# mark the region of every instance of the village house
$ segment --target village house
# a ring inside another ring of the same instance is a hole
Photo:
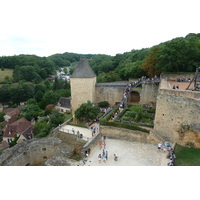
[[[3,129],[3,141],[9,142],[8,143],[13,141],[13,140],[17,135],[18,137],[20,136],[22,141],[27,139],[31,139],[33,137],[32,130],[32,123],[25,118],[24,117],[10,124],[7,124]]]
[[[71,112],[71,98],[61,97],[58,102],[58,103],[55,107],[60,113]]]
[[[45,79],[48,80],[51,82],[55,82],[56,75],[53,75],[49,76]]]
[[[6,125],[13,122],[17,120],[17,117],[21,112],[19,108],[6,108],[8,109],[4,109],[3,111],[5,114],[4,118],[5,120],[2,124]]]

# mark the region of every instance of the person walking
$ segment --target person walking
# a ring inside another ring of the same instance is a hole
[[[100,140],[99,145],[101,151],[101,149],[103,144],[101,140]]]
[[[118,155],[116,154],[114,154],[114,161],[117,161],[118,159]]]
[[[102,157],[100,153],[98,156],[99,165],[101,163]]]
[[[106,160],[108,160],[108,152],[107,150],[105,154],[106,156]]]
[[[103,158],[103,162],[106,163],[106,154],[104,152]]]
[[[158,146],[158,150],[160,150],[162,146],[162,143],[159,143]]]
[[[79,139],[80,135],[80,132],[78,130],[77,132],[77,136]]]

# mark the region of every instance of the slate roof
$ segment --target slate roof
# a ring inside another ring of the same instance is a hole
[[[33,132],[32,134],[33,130],[33,127],[31,126],[29,126],[22,134],[27,140],[32,139],[33,135]]]
[[[60,98],[58,103],[60,104],[60,107],[69,108],[71,108],[71,98],[68,98],[62,97]]]
[[[89,64],[87,60],[88,59],[82,58],[79,62],[76,68],[73,73],[70,77],[71,78],[91,78],[96,77],[95,73],[94,73]]]

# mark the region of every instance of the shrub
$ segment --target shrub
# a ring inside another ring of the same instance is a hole
[[[124,116],[123,119],[125,121],[129,121],[133,118],[129,116],[128,116]]]
[[[119,114],[115,120],[119,120],[126,112],[127,111],[130,109],[126,108],[124,109],[123,110],[120,114]]]
[[[10,148],[11,147],[17,144],[17,140],[18,140],[20,136],[19,137],[15,136],[13,141],[9,143]]]
[[[42,130],[40,131],[38,135],[36,135],[36,138],[39,138],[47,136],[51,129],[51,125],[50,124],[46,124]]]
[[[131,117],[134,118],[135,118],[137,113],[133,111],[128,111],[126,114]]]
[[[106,101],[101,101],[103,102],[99,102],[98,105],[99,107],[104,108],[108,107],[109,105],[110,104]]]

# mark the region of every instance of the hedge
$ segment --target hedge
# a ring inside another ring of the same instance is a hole
[[[139,127],[139,126],[131,124],[128,124],[116,122],[106,122],[105,120],[104,124],[101,125],[104,125],[111,126],[123,128],[134,130],[137,130],[143,132],[149,133],[150,131],[146,129],[142,128]]]

